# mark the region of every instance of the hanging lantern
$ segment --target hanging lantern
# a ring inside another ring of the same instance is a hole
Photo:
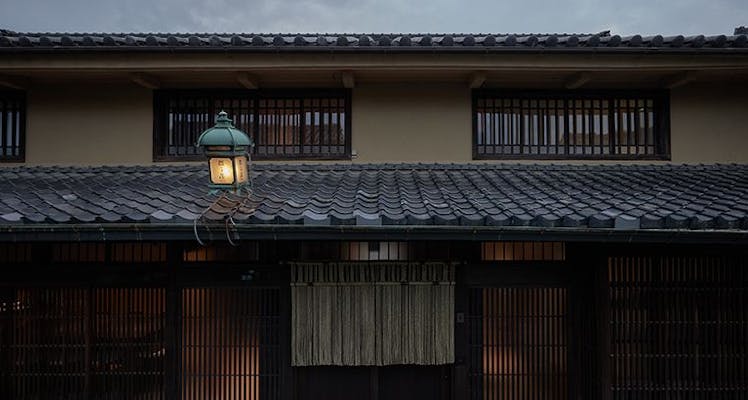
[[[207,157],[210,174],[210,187],[219,190],[231,190],[237,193],[249,183],[249,150],[254,144],[247,134],[236,128],[225,112],[221,110],[216,119],[216,124],[202,133],[198,139],[196,145],[202,148]]]

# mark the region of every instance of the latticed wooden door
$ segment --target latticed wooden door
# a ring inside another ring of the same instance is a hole
[[[568,308],[567,289],[563,287],[488,287],[470,289],[468,305],[469,355],[469,372],[471,399],[491,399],[564,400],[568,398],[568,358],[569,338],[567,332]]]
[[[172,289],[164,287],[0,287],[0,399],[190,399],[252,400],[281,398],[281,369],[280,290],[276,287],[189,287]]]
[[[166,370],[164,332],[165,327],[166,295],[165,288],[92,288],[70,287],[23,287],[3,290],[3,298],[0,302],[0,332],[3,369],[0,385],[0,397],[11,399],[68,399],[113,398],[164,399]]]

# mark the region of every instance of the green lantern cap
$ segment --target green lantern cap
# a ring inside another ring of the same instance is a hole
[[[214,146],[229,146],[233,148],[253,146],[254,144],[247,134],[235,127],[232,120],[228,117],[226,112],[221,111],[216,119],[215,125],[202,133],[197,140],[197,146],[203,147]]]

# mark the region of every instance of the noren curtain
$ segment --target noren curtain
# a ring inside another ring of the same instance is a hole
[[[454,361],[454,266],[442,263],[331,263],[327,264],[293,264],[292,311],[292,365],[299,366],[331,365],[352,366],[406,364],[436,365],[450,363]]]

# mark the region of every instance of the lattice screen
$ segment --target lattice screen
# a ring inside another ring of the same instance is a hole
[[[617,257],[610,259],[608,268],[610,291],[610,356],[612,379],[612,394],[614,399],[648,398],[667,399],[748,399],[748,265],[736,259],[715,257]]]
[[[492,288],[475,288],[470,290],[468,323],[470,332],[469,341],[471,356],[470,374],[471,384],[471,399],[487,399],[563,400],[568,398],[568,381],[567,288],[518,287]]]

